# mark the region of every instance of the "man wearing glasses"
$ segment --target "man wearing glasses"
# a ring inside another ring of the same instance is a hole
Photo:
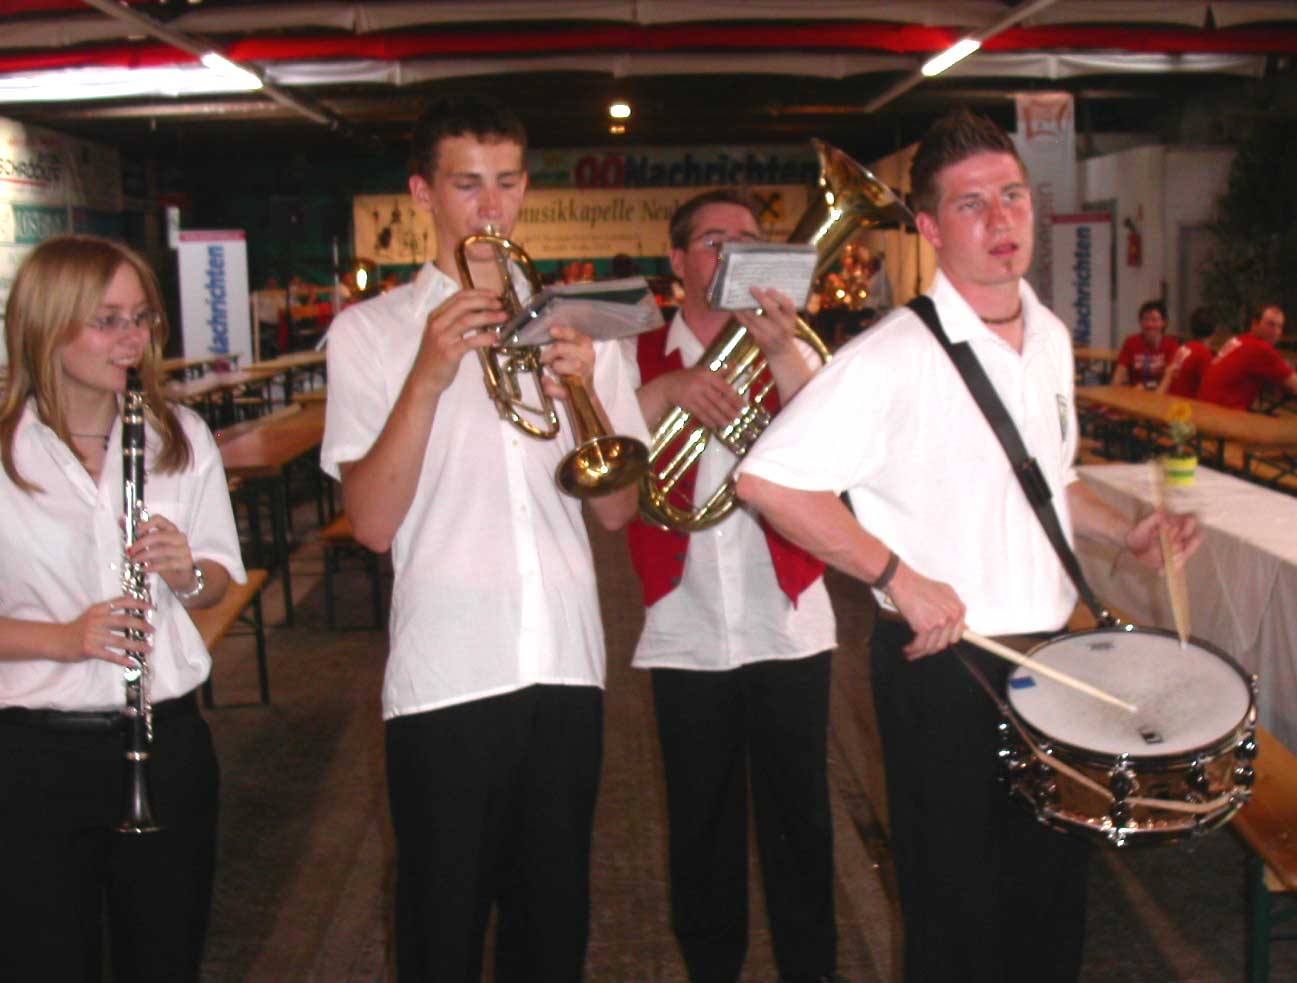
[[[831,822],[826,767],[829,660],[837,635],[819,565],[741,507],[711,529],[690,534],[661,530],[637,519],[630,528],[631,555],[644,586],[647,615],[633,665],[651,670],[668,795],[672,923],[692,981],[738,981],[747,941],[747,807],[749,775],[772,935],[781,982],[833,980],[836,960]],[[724,189],[701,194],[682,205],[670,222],[671,267],[684,286],[680,311],[668,327],[639,337],[640,405],[651,427],[676,405],[685,408],[713,432],[731,422],[746,404],[733,387],[699,361],[707,347],[724,332],[732,314],[708,308],[706,293],[724,241],[761,241],[754,203],[746,194]],[[736,314],[766,355],[779,400],[785,402],[811,377],[816,359],[795,337],[796,305],[777,291],[752,288],[760,309]],[[696,468],[695,498],[701,502],[718,487],[735,463],[734,456],[713,437]]]

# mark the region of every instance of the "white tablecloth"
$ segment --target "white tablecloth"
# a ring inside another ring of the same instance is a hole
[[[1289,747],[1297,750],[1297,499],[1200,466],[1194,487],[1167,490],[1170,509],[1197,513],[1206,533],[1203,545],[1186,566],[1192,635],[1213,643],[1259,677],[1258,703],[1261,722]],[[1175,629],[1165,581],[1123,553],[1114,568],[1114,551],[1080,539],[1076,548],[1087,578],[1103,600],[1128,614],[1138,624]],[[1105,500],[1130,516],[1149,513],[1154,500],[1153,477],[1149,464],[1087,465],[1079,469],[1082,479]]]

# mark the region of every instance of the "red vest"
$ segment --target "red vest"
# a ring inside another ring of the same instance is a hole
[[[636,517],[627,529],[632,562],[642,582],[646,606],[651,606],[681,583],[689,541],[689,534],[660,529]],[[787,540],[761,519],[777,581],[781,589],[796,607],[799,595],[822,575],[826,565]],[[679,350],[666,355],[665,348],[669,327],[638,336],[638,361],[643,385],[665,373],[684,368]],[[685,501],[692,501],[697,469],[691,469],[676,485],[675,493]],[[774,388],[766,398],[766,406],[773,415],[780,408]]]

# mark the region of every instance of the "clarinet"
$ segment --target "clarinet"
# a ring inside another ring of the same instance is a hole
[[[139,834],[157,831],[160,827],[154,821],[147,779],[147,768],[153,736],[153,716],[149,696],[150,669],[147,655],[137,653],[134,665],[124,670],[125,692],[124,722],[126,767],[122,818],[117,828],[120,833]],[[147,576],[141,563],[133,562],[128,550],[136,542],[138,525],[148,521],[149,515],[143,503],[145,430],[144,421],[145,403],[138,369],[131,367],[128,371],[122,416],[123,500],[126,552],[123,559],[122,594],[146,604],[151,602]],[[126,638],[143,641],[147,636],[141,629],[125,629]],[[144,609],[127,609],[142,616]]]

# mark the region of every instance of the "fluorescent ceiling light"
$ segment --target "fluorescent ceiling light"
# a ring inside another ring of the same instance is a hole
[[[201,58],[201,63],[210,70],[229,78],[232,82],[241,81],[247,86],[248,90],[262,89],[262,81],[253,73],[237,65],[216,52],[207,52]]]
[[[111,67],[66,69],[6,76],[0,76],[0,103],[60,102],[141,97],[171,97],[253,91],[262,87],[262,82],[251,73],[235,67],[237,74],[193,65],[181,67],[121,68]]]
[[[921,67],[921,73],[926,77],[932,77],[941,73],[978,50],[981,46],[981,41],[971,38],[966,38],[957,42],[950,48],[931,59]]]

